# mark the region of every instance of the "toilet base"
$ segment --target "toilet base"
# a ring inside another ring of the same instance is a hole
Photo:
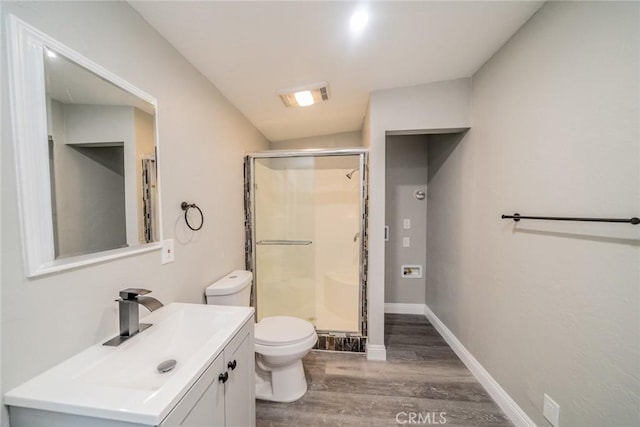
[[[255,395],[257,399],[286,403],[295,401],[303,397],[307,390],[307,384],[304,372],[302,361],[299,359],[290,364],[283,366],[265,366],[263,361],[256,363],[256,384]],[[257,353],[256,357],[261,357]]]

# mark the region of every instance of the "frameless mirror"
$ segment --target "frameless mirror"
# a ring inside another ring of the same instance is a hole
[[[16,18],[10,18],[13,119],[25,263],[29,277],[158,248],[161,239],[156,127],[156,100],[112,73]]]

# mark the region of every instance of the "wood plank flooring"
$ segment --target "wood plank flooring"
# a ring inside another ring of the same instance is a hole
[[[387,314],[385,318],[385,343],[387,351],[387,362],[368,361],[363,354],[341,353],[313,351],[303,359],[309,389],[305,396],[296,402],[285,404],[258,400],[256,405],[257,427],[368,426],[423,425],[468,426],[508,426],[512,425],[486,392],[424,316]],[[411,416],[415,417],[413,423],[408,422]]]

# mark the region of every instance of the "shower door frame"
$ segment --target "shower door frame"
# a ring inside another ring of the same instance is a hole
[[[367,329],[367,266],[368,258],[367,243],[368,239],[367,226],[368,192],[368,150],[364,148],[348,148],[346,149],[334,149],[276,150],[250,153],[245,156],[244,168],[245,188],[245,226],[246,238],[245,257],[246,269],[253,272],[254,277],[251,293],[251,305],[255,308],[257,317],[257,276],[255,222],[255,159],[274,158],[324,157],[335,156],[359,156],[360,220],[360,240],[358,322],[358,331],[322,330],[317,330],[319,341],[315,348],[338,351],[347,351],[364,352],[366,347]]]

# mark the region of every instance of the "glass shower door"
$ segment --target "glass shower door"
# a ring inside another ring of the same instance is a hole
[[[256,313],[258,321],[268,316],[286,315],[308,320],[320,331],[358,333],[362,331],[362,312],[365,290],[361,277],[363,244],[361,234],[364,226],[363,207],[364,182],[361,173],[364,163],[364,154],[341,154],[329,155],[296,153],[285,157],[254,157],[252,161],[252,245]]]
[[[289,158],[265,158],[255,159],[254,170],[255,236],[256,276],[255,281],[257,289],[256,305],[258,321],[265,317],[279,315],[294,316],[315,323],[316,317],[315,285],[314,218],[313,196],[314,186],[314,157],[291,157]]]

